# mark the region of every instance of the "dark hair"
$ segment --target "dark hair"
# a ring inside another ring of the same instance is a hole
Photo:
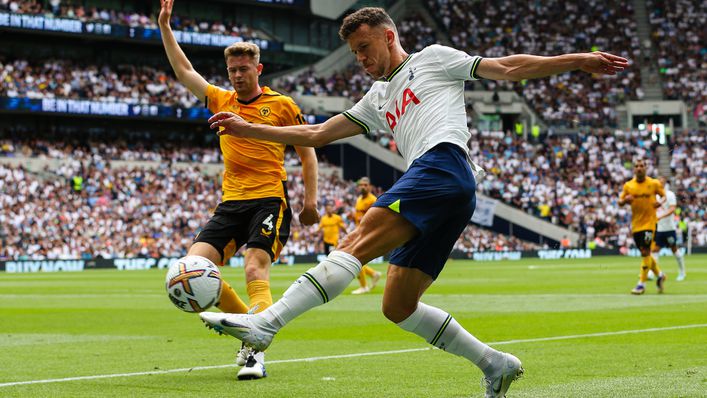
[[[339,35],[342,40],[346,41],[350,35],[356,31],[360,26],[365,24],[371,27],[387,26],[398,32],[393,21],[383,8],[375,7],[366,7],[360,9],[344,18],[342,25],[339,31]]]

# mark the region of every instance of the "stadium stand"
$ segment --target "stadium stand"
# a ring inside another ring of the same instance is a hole
[[[195,201],[215,206],[219,197],[218,179],[201,173],[197,164],[220,162],[218,151],[212,148],[142,146],[66,140],[57,143],[33,139],[24,141],[0,140],[0,155],[4,157],[44,157],[64,160],[64,166],[56,170],[45,170],[56,178],[42,179],[20,168],[2,167],[4,258],[18,258],[24,255],[34,258],[72,255],[131,256],[150,255],[173,256],[188,245],[178,248],[170,241],[187,242],[209,215],[205,208],[194,207]],[[650,137],[636,133],[617,134],[607,129],[575,137],[553,137],[539,145],[502,133],[480,133],[473,142],[472,152],[489,173],[478,184],[479,191],[536,215],[581,231],[588,241],[594,241],[605,247],[623,247],[631,244],[629,237],[630,213],[614,204],[623,182],[631,177],[630,163],[634,156],[651,158],[654,144]],[[692,225],[694,245],[707,245],[706,216],[701,205],[705,200],[704,186],[707,182],[704,160],[707,146],[703,135],[691,134],[676,140],[671,166],[675,172],[674,189],[679,196],[680,219]],[[494,249],[523,250],[539,246],[472,226],[461,237],[455,248],[463,252]],[[332,200],[347,221],[356,195],[354,184],[332,175],[320,177],[320,202]],[[283,254],[311,254],[321,251],[315,227],[304,228],[295,222],[292,231],[292,239]],[[62,243],[48,239],[60,225],[61,213],[67,210],[73,215],[72,234],[87,231]],[[294,171],[290,176],[288,187],[293,208],[300,208],[303,189],[301,173]],[[144,160],[162,163],[158,168],[112,168],[109,160]],[[104,233],[107,228],[116,228],[114,236],[104,247],[92,247],[92,234]],[[167,167],[172,162],[193,162],[193,170],[174,170]],[[79,175],[83,176],[82,189],[72,193],[71,179]],[[42,212],[36,211],[49,196],[59,201]],[[168,201],[157,201],[158,192],[171,191]],[[297,157],[289,150],[287,165],[298,165]],[[27,215],[18,219],[9,215],[18,213]],[[142,218],[152,219],[149,223],[135,221]],[[190,204],[185,208],[179,208],[179,202]]]
[[[189,108],[201,106],[197,98],[175,79],[171,72],[147,66],[138,66],[129,64],[115,65],[85,65],[69,60],[48,60],[32,62],[21,59],[4,61],[0,56],[0,97],[51,98],[65,98],[136,104],[157,104]],[[226,87],[228,83],[224,75],[213,74],[205,77],[213,84]]]
[[[195,232],[193,225],[203,225],[208,216],[206,210],[189,206],[177,211],[174,206],[199,200],[214,205],[219,201],[218,180],[205,174],[198,164],[215,166],[223,161],[217,146],[161,141],[148,133],[163,126],[147,125],[140,141],[69,138],[50,140],[39,135],[0,135],[0,157],[61,158],[66,166],[37,175],[22,168],[2,166],[3,205],[1,258],[56,258],[68,256],[170,256],[182,254]],[[631,161],[635,155],[658,160],[655,141],[642,132],[616,130],[616,106],[628,99],[642,99],[640,71],[636,67],[613,78],[596,79],[577,73],[522,83],[472,82],[468,90],[515,90],[552,126],[583,127],[571,135],[552,135],[530,140],[511,132],[478,131],[472,106],[467,103],[469,128],[473,130],[472,155],[490,172],[478,185],[479,191],[532,215],[582,233],[583,241],[607,247],[629,247],[629,210],[614,205],[622,184],[631,176]],[[445,38],[461,49],[488,57],[523,52],[546,54],[594,49],[609,50],[634,60],[642,58],[631,1],[609,2],[602,0],[518,4],[508,1],[427,0],[425,6],[444,31],[436,31],[417,10],[397,24],[404,47],[412,53]],[[201,109],[201,104],[174,78],[165,61],[138,63],[131,59],[116,63],[105,59],[34,58],[0,51],[0,98],[29,99],[63,98]],[[706,106],[704,33],[698,27],[704,25],[705,5],[693,0],[671,2],[649,0],[650,22],[666,97],[686,100],[696,109]],[[705,202],[705,133],[703,129],[679,131],[670,140],[669,170],[678,199],[682,232],[691,227],[694,245],[707,245]],[[283,76],[277,89],[297,95],[336,96],[359,100],[374,81],[353,63],[342,70],[323,76],[310,68],[303,73]],[[154,14],[84,7],[61,1],[0,1],[0,11],[156,28]],[[473,226],[464,233],[455,247],[460,251],[536,249],[540,246]],[[175,28],[188,31],[269,38],[267,34],[243,25],[177,17],[172,21]],[[321,200],[335,200],[338,211],[347,216],[356,194],[352,183],[331,175],[320,180]],[[295,222],[284,254],[308,254],[321,252],[315,228],[303,228]],[[72,216],[73,233],[62,242],[54,238],[63,210]],[[397,147],[392,133],[375,130],[367,137],[396,154]],[[289,190],[293,205],[297,209],[302,192],[301,175],[290,172]],[[65,201],[45,213],[37,212],[40,191]],[[158,162],[159,168],[110,166],[110,160]],[[208,81],[229,88],[224,74],[209,68]],[[195,56],[198,63],[212,64],[218,48]],[[174,192],[169,201],[157,204],[156,193],[167,186]],[[73,192],[69,180],[78,174],[84,177],[81,193]],[[116,228],[112,240],[98,246],[94,237]],[[193,165],[192,170],[171,170],[167,165],[182,161]],[[289,150],[285,165],[297,167],[300,160]],[[147,204],[143,210],[134,204],[141,201]],[[20,211],[25,215],[15,220],[12,216]],[[85,227],[87,236],[75,235]],[[102,222],[90,225],[91,216]],[[86,162],[83,167],[69,157]],[[70,49],[69,40],[60,45]]]
[[[12,1],[2,0],[0,4],[0,10],[4,10],[19,14],[43,15],[49,17],[76,19],[85,22],[98,22],[146,28],[157,29],[157,16],[153,14],[148,15],[135,11],[126,11],[94,7],[85,7],[81,5],[77,5],[65,1],[51,0],[48,7],[44,6],[42,1],[33,0],[25,1]],[[197,20],[184,16],[174,15],[172,19],[172,26],[177,30],[192,32],[212,33],[237,37],[258,38],[270,38],[263,32],[241,24],[219,21]]]
[[[632,3],[627,1],[612,2],[597,0],[588,2],[572,1],[527,2],[499,1],[428,0],[426,4],[457,48],[486,57],[496,57],[520,53],[530,53],[540,55],[555,55],[563,53],[596,50],[605,50],[635,61],[640,55],[640,44],[636,34],[636,24],[633,18]],[[546,79],[525,81],[520,83],[483,81],[470,84],[470,88],[492,90],[514,90],[521,94],[545,121],[555,126],[591,126],[600,127],[617,125],[615,106],[628,99],[641,99],[640,72],[634,67],[616,76],[597,79],[588,74],[569,73]]]
[[[682,99],[694,106],[703,106],[707,101],[707,49],[704,45],[707,41],[707,34],[704,28],[707,24],[707,2],[696,0],[678,0],[674,1],[648,0],[647,7],[650,12],[649,18],[652,32],[651,36],[653,48],[657,49],[657,64],[660,69],[665,97],[669,99]]]
[[[364,72],[358,64],[352,63],[345,68],[330,75],[322,77],[315,74],[313,68],[297,75],[285,76],[279,83],[277,88],[289,93],[301,95],[319,95],[347,97],[354,101],[359,101],[375,81]],[[435,38],[436,34],[424,21],[418,14],[412,14],[401,21],[398,26],[402,45],[409,51],[418,51],[429,45],[437,42]]]
[[[88,142],[78,146],[65,142],[55,143],[34,141],[21,143],[4,140],[0,142],[0,157],[39,156],[62,160],[62,165],[55,169],[44,169],[44,178],[21,167],[0,166],[0,202],[3,210],[0,214],[0,259],[40,259],[160,257],[176,257],[184,255],[199,227],[204,224],[221,197],[219,177],[205,174],[199,167],[206,156],[203,151],[195,151],[189,156],[176,156],[179,150],[144,151]],[[331,200],[352,229],[351,214],[356,195],[355,183],[343,180],[334,174],[319,178],[320,203]],[[501,237],[491,231],[473,228],[460,241],[458,248],[466,252],[480,248],[501,247],[514,250],[535,246],[511,237]],[[315,254],[324,251],[316,226],[304,227],[294,220],[290,241],[282,254]],[[294,171],[289,175],[288,188],[293,209],[301,208],[303,189],[301,171]],[[134,166],[113,167],[110,160],[147,160],[160,162],[158,167]],[[169,167],[172,161],[192,161],[192,167],[184,169]],[[378,187],[374,193],[382,193]]]

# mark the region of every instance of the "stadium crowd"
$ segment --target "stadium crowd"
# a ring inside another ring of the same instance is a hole
[[[707,216],[705,206],[707,202],[707,155],[707,132],[702,130],[693,134],[682,136],[677,139],[672,152],[671,167],[674,171],[674,190],[678,196],[678,203],[681,212],[680,217],[685,220],[690,220],[693,224],[693,230],[695,234],[694,242],[698,245],[707,245]]]
[[[0,0],[0,9],[19,14],[43,15],[49,17],[76,19],[85,22],[105,23],[153,29],[158,29],[156,14],[146,14],[135,11],[128,11],[84,6],[74,1],[52,0],[45,1],[39,0]],[[192,32],[209,33],[250,38],[269,38],[264,32],[226,19],[218,21],[196,20],[186,16],[172,15],[172,27],[176,30]]]
[[[78,145],[34,141],[18,142],[3,140],[0,144],[0,157],[33,156],[61,160],[60,166],[47,166],[40,172],[31,172],[21,166],[0,165],[0,259],[45,259],[139,257],[177,257],[185,254],[194,236],[207,221],[220,199],[220,181],[218,176],[208,175],[198,166],[203,158],[196,156],[163,156],[174,152],[166,150],[154,151],[151,155],[135,156],[138,150],[90,144]],[[355,184],[333,175],[320,175],[319,188],[320,205],[330,201],[346,221],[348,231],[353,230],[352,212],[357,193]],[[512,237],[502,237],[495,233],[472,226],[456,247],[465,252],[495,248],[517,250],[535,246]],[[324,251],[317,226],[305,227],[294,220],[289,241],[282,254],[315,254]],[[288,184],[292,208],[296,211],[302,207],[303,189],[301,171],[290,172]],[[137,164],[119,166],[110,163],[112,159],[157,160],[156,167]],[[174,159],[192,161],[193,167],[182,168],[172,167]]]
[[[289,93],[296,93],[300,95],[318,95],[347,97],[355,101],[359,101],[375,81],[356,63],[349,65],[343,69],[327,76],[319,76],[311,68],[302,73],[295,75],[288,75],[280,79],[277,84],[278,88]],[[398,23],[398,29],[403,47],[409,51],[419,51],[431,44],[436,43],[436,34],[432,28],[428,26],[418,14],[412,14]]]
[[[533,3],[449,0],[426,0],[427,6],[455,47],[481,56],[494,57],[523,52],[545,55],[579,51],[607,50],[637,61],[642,57],[632,3],[626,0],[611,2],[604,0]],[[616,126],[616,106],[628,99],[642,99],[639,68],[630,68],[617,76],[597,79],[587,74],[575,73],[517,83],[484,81],[469,83],[469,87],[490,90],[516,90],[550,125],[571,127],[582,126]],[[668,99],[685,99],[693,106],[698,118],[707,119],[707,78],[707,52],[704,28],[706,5],[698,0],[681,0],[673,2],[651,0],[647,3],[652,31],[652,46],[657,49],[657,62],[662,74],[664,91]],[[122,65],[112,71],[104,66],[79,66],[67,61],[51,61],[32,72],[43,74],[78,75],[67,85],[48,82],[38,77],[36,88],[29,82],[19,83],[13,89],[11,82],[4,82],[4,90],[13,96],[36,96],[38,92],[60,97],[126,101],[140,103],[194,106],[197,102],[168,73],[150,68]],[[17,13],[38,14],[156,28],[155,15],[87,7],[59,0],[41,1],[0,0],[0,8]],[[357,102],[372,84],[372,80],[355,64],[327,76],[317,76],[310,70],[299,75],[283,78],[278,87],[288,92],[309,95],[346,96]],[[438,41],[435,30],[418,14],[411,14],[397,25],[405,49],[414,52]],[[175,15],[172,23],[176,29],[258,37],[258,33],[246,27],[215,21],[197,21]],[[108,78],[95,89],[85,86],[85,82],[96,83],[96,75],[107,73]],[[222,76],[213,76],[213,83],[227,87]],[[26,61],[17,60],[14,70],[26,69]],[[646,59],[647,64],[654,64],[656,60]],[[155,98],[163,94],[166,101]],[[113,83],[117,76],[122,82]]]
[[[479,191],[548,221],[568,227],[581,233],[585,240],[605,247],[624,247],[630,244],[630,209],[616,205],[624,182],[633,177],[632,163],[635,158],[656,159],[655,143],[648,134],[599,129],[586,133],[581,133],[575,136],[546,137],[542,142],[531,142],[504,132],[477,134],[471,141],[472,158],[476,159],[488,172],[476,185]],[[671,165],[675,173],[672,186],[678,198],[678,215],[684,232],[689,222],[692,229],[694,242],[699,245],[707,244],[707,232],[704,227],[707,219],[703,206],[707,197],[703,188],[707,182],[707,170],[704,165],[707,134],[703,131],[683,132],[677,139]],[[658,176],[653,166],[648,172],[650,176]]]
[[[694,106],[707,104],[707,33],[705,29],[707,25],[707,3],[699,0],[647,0],[652,34],[652,45],[656,50],[657,63],[661,73],[664,93],[667,99],[682,99]]]
[[[636,31],[636,25],[631,2],[624,0],[613,2],[604,0],[576,1],[517,2],[509,0],[493,1],[485,0],[470,2],[462,0],[427,0],[427,6],[438,19],[456,48],[486,57],[497,57],[521,53],[547,55],[598,50],[610,52],[630,59],[631,63],[640,58],[640,44]],[[643,95],[640,89],[640,71],[636,68],[630,68],[619,75],[598,78],[582,73],[568,73],[549,78],[524,81],[519,83],[482,81],[469,85],[489,90],[514,90],[527,99],[529,104],[550,124],[561,126],[616,126],[616,105],[628,99],[640,99]]]
[[[164,163],[185,162],[194,162],[204,164],[222,164],[223,158],[220,149],[216,146],[200,146],[178,140],[171,142],[163,142],[159,144],[147,145],[143,142],[139,142],[123,140],[114,140],[109,144],[104,140],[80,136],[70,139],[68,137],[60,142],[54,142],[41,138],[37,134],[28,133],[21,139],[0,139],[0,157],[13,157],[63,159],[74,156],[84,159],[93,158],[114,161],[143,161]],[[286,167],[297,166],[301,165],[299,158],[292,148],[288,147],[285,153],[284,163]]]
[[[529,53],[541,55],[554,55],[571,52],[604,50],[629,58],[632,62],[642,56],[631,3],[625,0],[617,3],[597,0],[586,2],[573,1],[567,2],[552,1],[548,3],[519,3],[508,0],[493,2],[485,0],[473,2],[458,0],[428,0],[427,4],[431,14],[437,17],[456,48],[486,57],[497,57],[518,53]],[[639,68],[630,68],[619,75],[599,78],[580,73],[568,73],[545,79],[530,80],[516,83],[506,82],[481,81],[468,83],[468,89],[501,90],[516,90],[551,125],[565,127],[590,126],[617,126],[616,106],[629,99],[641,99],[644,95],[640,86],[641,81]],[[353,64],[328,76],[316,75],[313,70],[282,79],[280,85],[285,91],[307,95],[345,96],[357,102],[374,82],[358,65]],[[416,52],[431,44],[438,42],[435,32],[418,14],[401,21],[398,26],[403,46],[408,52]]]
[[[0,97],[21,97],[33,99],[54,98],[64,98],[136,104],[156,104],[188,108],[200,106],[198,99],[176,80],[172,73],[147,66],[124,65],[85,65],[69,60],[45,60],[41,62],[31,62],[21,59],[5,60],[0,57]],[[213,74],[204,78],[216,86],[230,87],[224,75]]]
[[[574,51],[607,50],[635,60],[642,56],[631,4],[625,0],[615,3],[598,0],[587,2],[572,1],[560,7],[558,2],[516,4],[506,0],[501,2],[448,0],[427,0],[427,5],[446,31],[454,46],[468,52],[493,57],[522,52],[548,55]],[[123,65],[85,65],[67,60],[48,60],[41,62],[0,59],[0,96],[38,98],[55,97],[141,104],[159,104],[188,108],[200,105],[196,99],[166,71],[147,66]],[[617,76],[597,78],[586,74],[574,73],[516,83],[485,81],[467,83],[470,89],[515,90],[552,126],[568,127],[587,126],[616,126],[616,106],[628,99],[641,99],[640,70],[633,67]],[[682,0],[670,4],[657,0],[650,3],[653,43],[659,54],[657,62],[661,69],[666,97],[684,99],[690,102],[699,118],[707,119],[706,75],[707,49],[702,45],[705,33],[698,28],[704,21],[704,5],[695,0]],[[278,80],[276,89],[303,95],[345,96],[357,102],[374,82],[358,65],[352,64],[328,76],[317,75],[310,69],[298,75],[289,75]],[[438,42],[435,31],[416,13],[402,20],[398,26],[404,48],[412,52]],[[78,7],[62,5],[45,9],[39,1],[19,2],[2,0],[1,7],[27,13],[58,12],[61,16]],[[204,76],[213,84],[228,88],[225,75],[212,70]],[[154,16],[120,16],[126,24],[154,22]],[[188,25],[200,29],[197,24],[175,17],[174,26]],[[102,11],[80,12],[81,18]],[[560,16],[566,10],[574,11]]]

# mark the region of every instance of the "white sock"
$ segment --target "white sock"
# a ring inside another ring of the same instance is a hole
[[[353,256],[342,251],[332,251],[327,258],[315,267],[310,269],[296,280],[284,294],[282,298],[265,310],[259,313],[269,326],[277,331],[290,321],[306,311],[329,301],[340,294],[358,274],[362,267],[360,261]]]
[[[434,346],[467,359],[476,365],[487,375],[494,373],[496,369],[492,364],[502,358],[502,353],[490,347],[477,339],[467,331],[450,315],[442,310],[420,302],[414,312],[407,318],[396,325],[403,329],[418,335]]]
[[[680,274],[683,275],[685,274],[685,270],[684,257],[681,253],[679,249],[674,253],[674,255],[678,264]]]

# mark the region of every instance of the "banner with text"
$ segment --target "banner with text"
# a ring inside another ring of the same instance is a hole
[[[482,198],[478,196],[476,198],[476,208],[472,217],[471,221],[477,224],[485,226],[492,226],[494,217],[497,200],[492,199],[488,198]]]
[[[145,270],[154,269],[167,269],[173,262],[177,261],[178,257],[163,257],[157,258],[101,259],[38,260],[18,260],[0,261],[0,270],[9,273],[64,272],[74,272],[89,269]],[[489,261],[518,260],[528,258],[537,258],[541,260],[588,259],[596,256],[617,255],[635,255],[634,252],[621,251],[617,249],[606,249],[600,248],[595,250],[585,249],[551,249],[532,251],[492,251],[467,253],[456,251],[450,255],[450,259],[460,260]],[[303,264],[315,264],[327,257],[323,254],[314,254],[310,255],[284,255],[272,266],[289,266]],[[237,268],[244,266],[244,257],[235,255],[226,266]],[[382,256],[371,261],[370,264],[381,264],[387,262],[388,256]],[[707,247],[698,247],[693,249],[692,253],[707,253]],[[667,251],[664,255],[672,255]]]
[[[18,14],[5,12],[0,12],[0,28],[8,28],[88,35],[151,41],[157,42],[161,40],[159,29],[95,22],[83,22],[77,19],[48,17],[43,15]],[[209,33],[174,30],[174,34],[178,43],[183,44],[202,46],[225,47],[237,42],[251,42],[257,45],[263,51],[283,51],[283,43],[269,40]]]

